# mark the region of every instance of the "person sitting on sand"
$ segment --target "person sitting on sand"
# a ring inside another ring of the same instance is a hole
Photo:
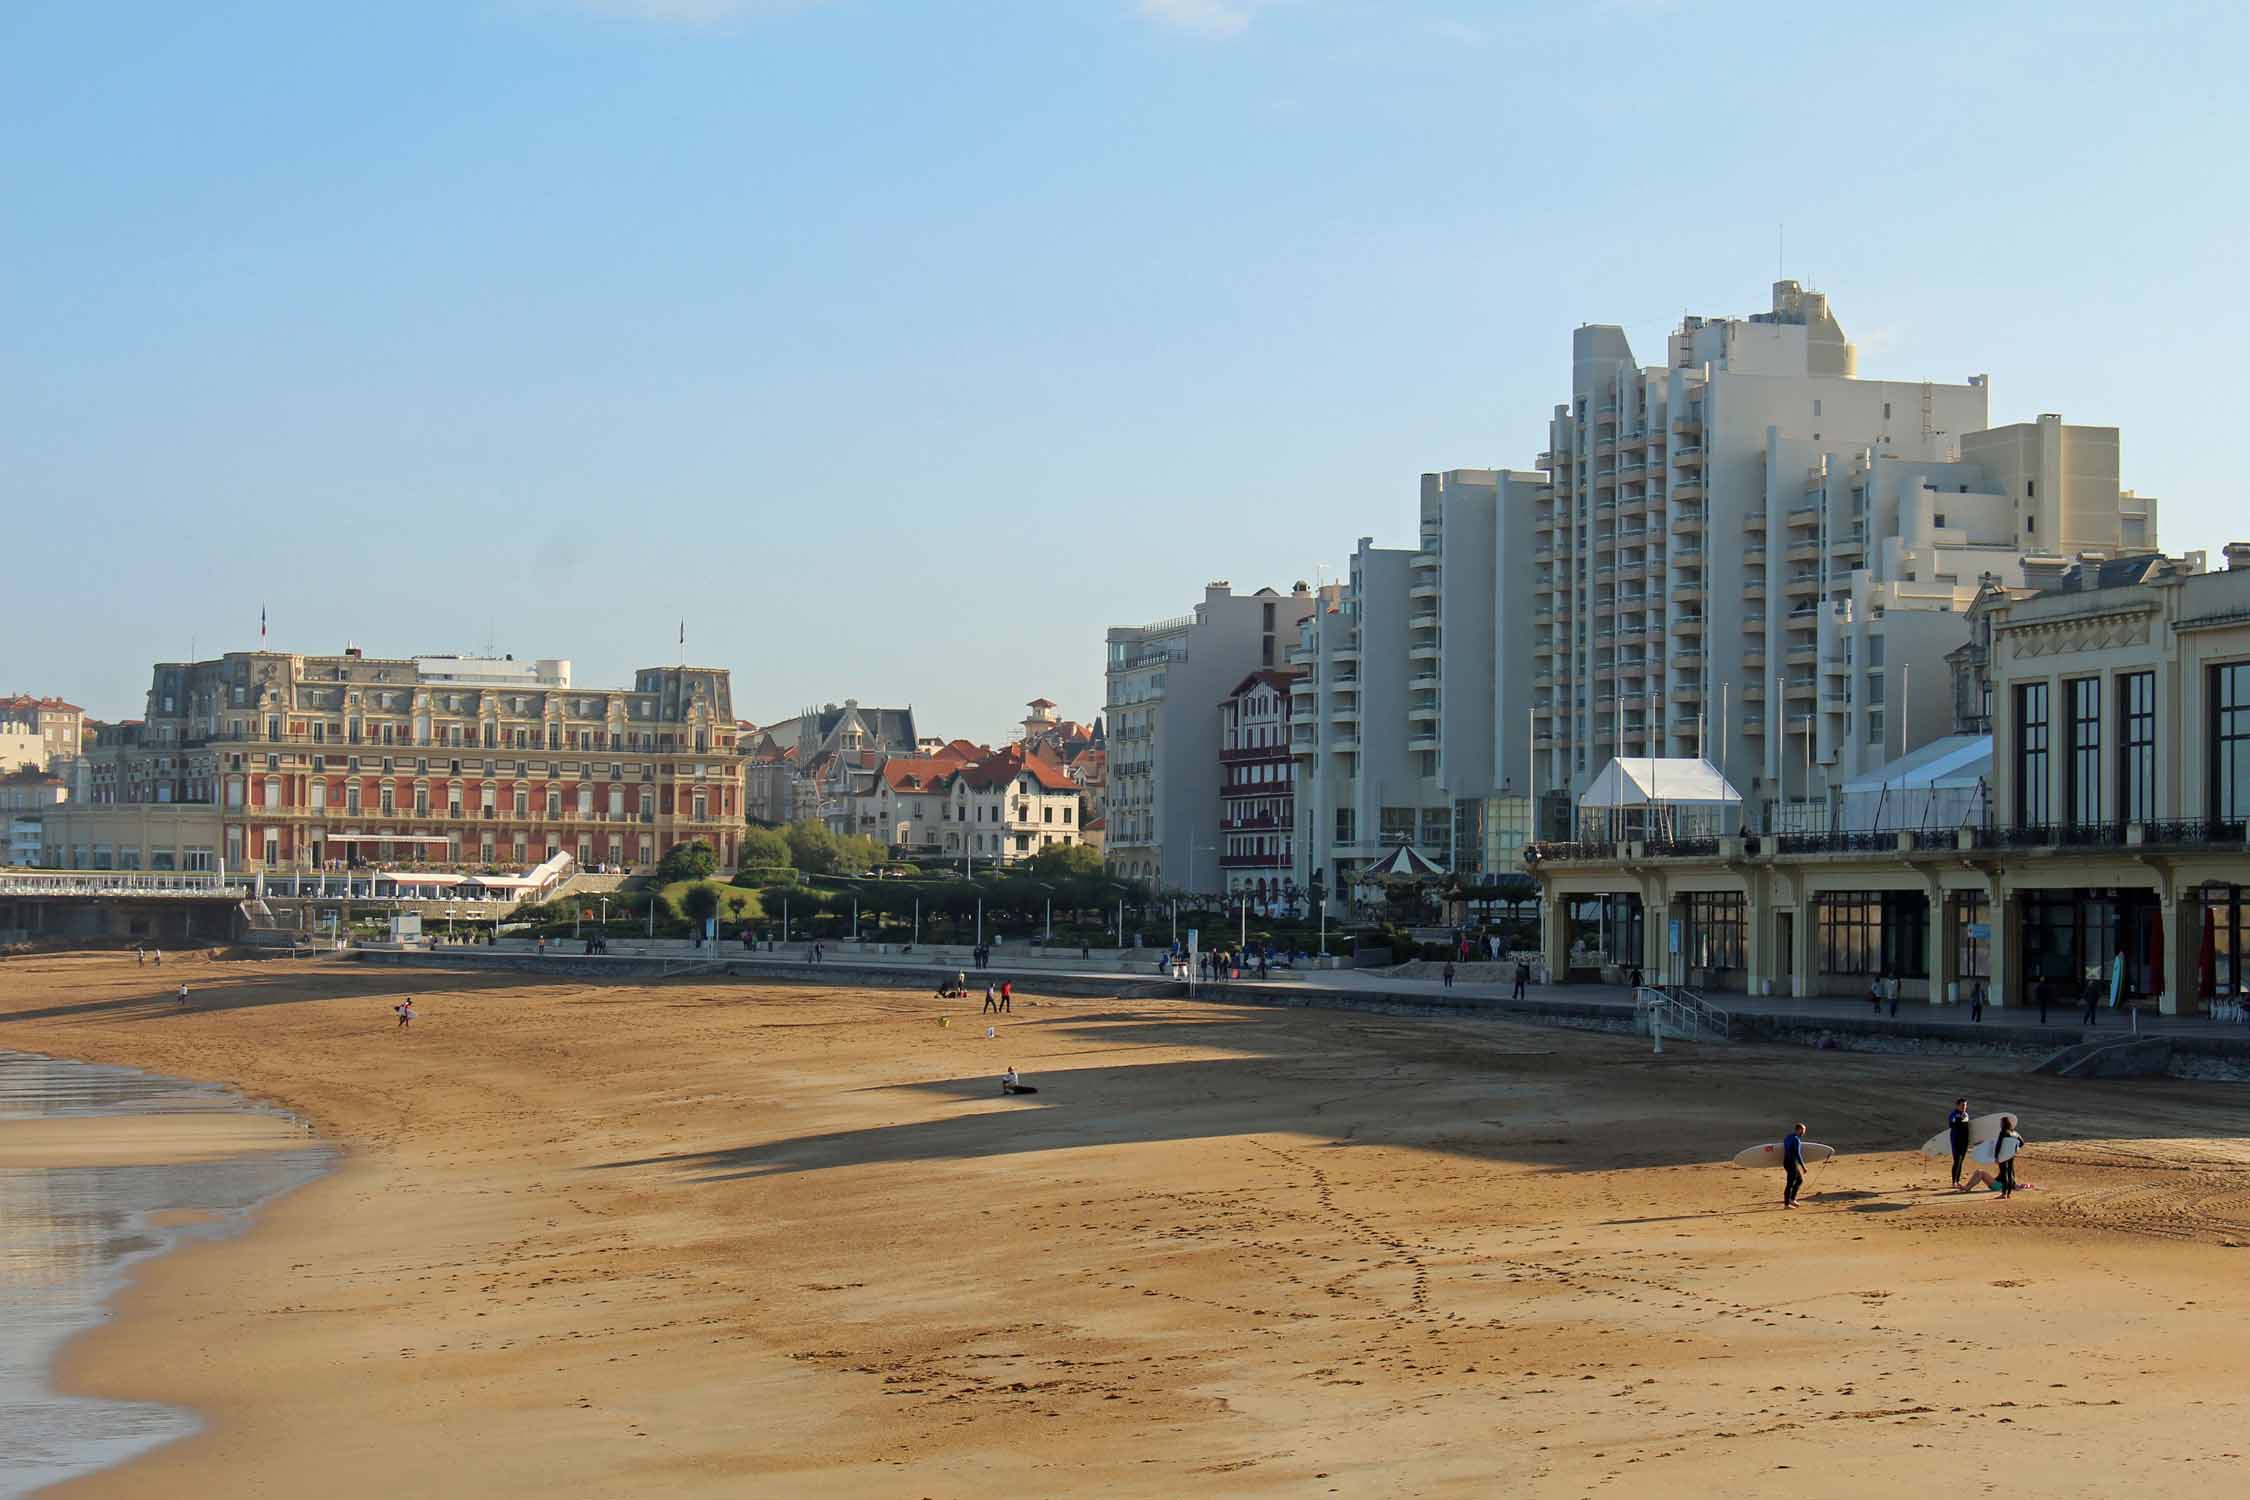
[[[1034,1094],[1038,1091],[1035,1087],[1024,1084],[1018,1072],[1011,1064],[1001,1078],[1001,1088],[1004,1095]]]

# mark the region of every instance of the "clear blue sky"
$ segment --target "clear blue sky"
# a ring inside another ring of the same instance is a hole
[[[1568,379],[1568,331],[1579,321],[1622,322],[1647,355],[1678,315],[1762,309],[1786,220],[1787,271],[1828,292],[1870,375],[1950,379],[1991,371],[1997,421],[2048,411],[2124,428],[2126,483],[2163,498],[2162,539],[2176,550],[2250,536],[2232,443],[2243,413],[2244,114],[2242,10],[2228,6],[1495,4],[1409,0],[387,0],[382,4],[12,0],[0,8],[0,689],[66,693],[106,717],[139,713],[150,660],[254,646],[263,601],[279,648],[567,654],[596,683],[675,657],[683,614],[692,658],[734,667],[738,713],[764,719],[828,697],[915,703],[928,730],[993,737],[1040,693],[1083,717],[1098,707],[1102,628],[1180,612],[1209,578],[1282,586],[1344,558],[1358,535],[1407,542],[1418,472],[1530,462]]]

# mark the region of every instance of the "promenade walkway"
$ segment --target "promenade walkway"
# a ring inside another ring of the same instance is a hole
[[[1797,1026],[1841,1025],[1853,1030],[1928,1035],[1935,1031],[1969,1042],[1982,1033],[2020,1042],[2026,1030],[2051,1032],[2057,1049],[2087,1037],[2132,1035],[2250,1040],[2250,1023],[2216,1021],[2202,1015],[2163,1017],[2147,1006],[2135,1016],[2103,1007],[2092,1027],[2081,1025],[2082,1006],[2053,1006],[2043,1025],[2035,1008],[1987,1006],[1981,1023],[1970,1021],[1968,1006],[1901,1001],[1896,1017],[1851,997],[1756,997],[1712,991],[1709,1003],[1737,1017],[1757,1017]],[[842,983],[854,969],[923,976],[962,971],[976,993],[986,980],[1013,979],[1020,988],[1034,989],[1042,977],[1145,986],[1168,979],[1158,950],[1128,950],[1146,956],[1119,963],[1114,952],[1081,960],[1074,955],[999,949],[989,969],[975,969],[964,949],[924,947],[909,953],[864,951],[847,944],[826,944],[822,967],[835,968]],[[1221,985],[1197,981],[1196,998],[1282,1001],[1314,1005],[1330,997],[1346,1004],[1385,1002],[1492,1012],[1511,1009],[1512,984],[1459,982],[1448,988],[1441,979],[1398,975],[1384,969],[1275,970],[1267,980],[1248,977]],[[795,943],[751,951],[722,942],[697,948],[685,940],[610,939],[611,959],[690,958],[736,966],[746,973],[768,968],[794,973],[810,968],[810,944]],[[1531,1008],[1560,1005],[1614,1010],[1621,1024],[1634,1012],[1634,993],[1626,986],[1594,984],[1528,985],[1525,1003]],[[530,941],[511,939],[496,945],[441,952],[525,954],[535,948]],[[579,943],[550,942],[550,954],[577,960]]]

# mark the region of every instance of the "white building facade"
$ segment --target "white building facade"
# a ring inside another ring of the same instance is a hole
[[[1214,893],[1224,889],[1220,874],[1219,720],[1213,708],[1250,671],[1283,665],[1286,652],[1313,606],[1312,590],[1301,582],[1287,595],[1267,587],[1240,597],[1223,581],[1209,584],[1202,602],[1189,614],[1140,626],[1114,627],[1107,632],[1106,703],[1108,766],[1104,854],[1107,867],[1118,876],[1151,882],[1160,889]]]
[[[1986,574],[2012,586],[2078,559],[2155,547],[2155,505],[2118,488],[2116,430],[2065,426],[2057,416],[1993,430],[1985,376],[1957,384],[1859,379],[1854,351],[1822,296],[1785,280],[1774,285],[1771,311],[1745,319],[1688,317],[1670,337],[1663,366],[1637,366],[1622,329],[1588,324],[1575,332],[1572,400],[1556,410],[1544,464],[1554,482],[1534,535],[1544,588],[1533,625],[1539,790],[1552,802],[1580,791],[1613,755],[1708,756],[1745,795],[1747,816],[1760,827],[1819,824],[1842,783],[1943,731],[1950,715],[1943,655],[1967,637],[1963,614]]]

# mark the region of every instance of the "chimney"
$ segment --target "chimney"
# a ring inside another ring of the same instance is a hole
[[[2250,569],[2250,542],[2230,542],[2221,549],[2229,571],[2241,569]]]

